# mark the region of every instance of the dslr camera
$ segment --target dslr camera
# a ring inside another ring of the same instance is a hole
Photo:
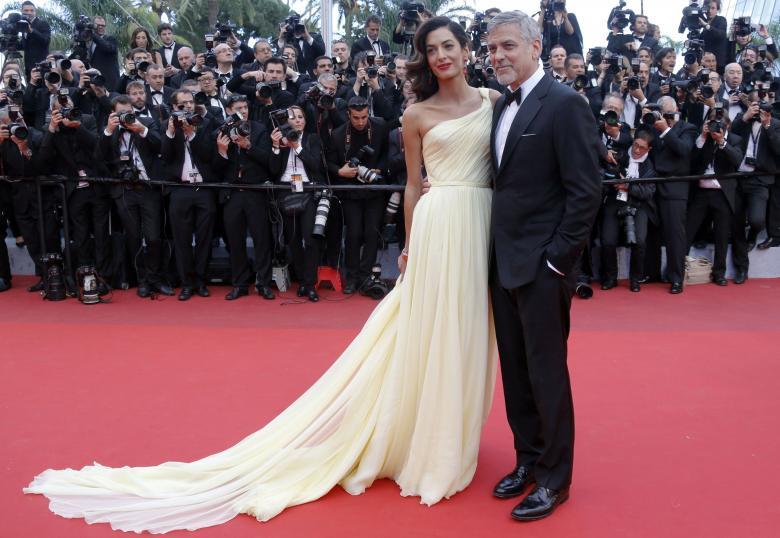
[[[629,91],[640,89],[641,83],[638,75],[640,70],[641,62],[638,58],[633,58],[631,61],[631,65],[632,75],[627,80],[627,86]]]
[[[288,108],[270,111],[270,115],[273,125],[279,129],[283,137],[290,141],[294,142],[300,140],[300,134],[293,126],[289,124],[289,120],[295,116],[292,110]]]
[[[257,83],[255,89],[258,95],[264,99],[268,99],[277,94],[281,91],[281,81],[269,81]]]
[[[184,123],[186,123],[191,126],[197,127],[203,123],[203,119],[200,115],[184,110],[175,110],[170,114],[174,121],[174,125],[176,129],[180,129]]]
[[[372,157],[375,153],[374,149],[367,145],[365,145],[360,148],[357,154],[349,160],[349,166],[358,169],[357,180],[363,183],[374,183],[382,180],[382,175],[360,164],[368,158]]]
[[[733,22],[733,31],[735,36],[744,37],[750,36],[757,28],[755,25],[751,24],[751,20],[750,16],[736,17]]]
[[[326,110],[332,110],[335,106],[335,97],[329,93],[327,89],[323,87],[320,83],[316,83],[309,88],[305,93],[305,98],[320,108]]]
[[[228,137],[236,136],[244,138],[250,136],[250,127],[249,122],[244,120],[241,115],[237,113],[233,113],[226,119],[222,126],[219,127],[219,132]]]
[[[215,31],[214,38],[217,42],[221,43],[225,43],[230,36],[234,34],[236,30],[236,26],[229,23],[220,23],[218,20],[214,27]]]
[[[722,102],[717,102],[713,108],[715,117],[707,122],[708,128],[711,133],[718,133],[724,130],[723,118],[724,116],[724,108]]]
[[[281,25],[286,35],[287,41],[302,36],[306,31],[305,25],[301,22],[300,17],[297,13],[292,13],[285,19]]]
[[[135,165],[129,151],[122,151],[120,154],[117,166],[117,177],[122,180],[136,182],[141,180],[139,171]]]

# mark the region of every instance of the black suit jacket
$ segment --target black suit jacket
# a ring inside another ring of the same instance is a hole
[[[137,150],[149,178],[153,180],[163,179],[162,161],[158,157],[161,150],[161,138],[159,127],[154,120],[140,116],[139,121],[149,129],[145,138],[139,134],[131,133],[132,144]],[[110,175],[116,175],[120,161],[120,140],[121,130],[117,128],[112,135],[106,136],[105,131],[101,131],[95,153],[95,159],[105,163]],[[121,197],[125,189],[122,185],[111,186],[111,195],[115,198]]]
[[[170,98],[174,90],[167,86],[163,86],[162,90],[163,102],[164,105],[170,105]],[[154,106],[152,93],[153,91],[147,83],[146,88],[146,103],[149,108],[151,108]]]
[[[718,14],[710,24],[710,30],[702,29],[702,38],[704,42],[704,51],[713,53],[716,58],[718,72],[722,74],[728,61],[729,48],[728,33],[728,25],[726,19]]]
[[[698,132],[694,126],[684,121],[678,121],[663,138],[656,136],[651,153],[656,171],[662,176],[687,175],[690,171],[692,154]],[[663,182],[658,185],[657,191],[659,196],[666,199],[687,200],[688,196],[689,186],[688,182]]]
[[[94,155],[97,140],[95,120],[92,116],[82,115],[80,126],[74,129],[65,128],[61,126],[57,132],[52,133],[46,129],[37,158],[43,163],[48,163],[50,173],[60,174],[71,177],[78,177],[80,169],[84,171],[87,176],[97,176],[105,174],[106,170],[102,163],[95,160]],[[77,183],[69,180],[66,184],[66,196],[70,196],[76,189]],[[97,192],[108,193],[105,185],[95,185]]]
[[[174,42],[172,58],[170,64],[175,68],[178,69],[181,67],[178,60],[178,51],[184,46],[177,42]],[[168,67],[169,63],[166,59],[165,52],[165,47],[161,45],[159,48],[154,50],[159,53],[162,60],[163,67]]]
[[[363,185],[357,178],[352,179],[339,176],[338,171],[360,148],[353,142],[350,148],[349,154],[347,154],[345,141],[346,131],[350,123],[346,123],[332,131],[327,152],[327,161],[329,176],[334,184],[353,185]],[[374,155],[360,163],[368,168],[383,171],[386,169],[388,131],[386,122],[382,118],[370,117],[369,121],[371,125],[371,141],[370,145],[374,151]],[[384,196],[383,192],[355,191],[343,191],[339,197],[346,199],[356,199],[375,198]]]
[[[190,143],[191,158],[201,175],[203,182],[219,182],[221,178],[214,171],[212,165],[215,161],[216,153],[216,145],[212,138],[211,134],[217,125],[207,118],[197,129],[194,137]],[[166,128],[162,128],[161,158],[165,164],[164,174],[166,179],[172,181],[181,181],[181,174],[184,163],[185,149],[185,141],[182,130],[176,129],[173,140],[165,133]]]
[[[376,51],[371,45],[370,41],[367,36],[363,36],[354,42],[351,47],[350,56],[351,61],[355,56],[355,55],[363,51]],[[389,54],[390,52],[390,48],[389,43],[381,39],[378,39],[382,55]]]
[[[297,158],[303,163],[305,171],[310,181],[315,184],[326,184],[325,178],[326,172],[322,156],[323,150],[321,140],[315,135],[308,133],[304,133],[302,141],[302,150]],[[281,148],[278,155],[272,151],[272,145],[270,137],[266,137],[265,142],[265,148],[269,155],[269,170],[275,183],[279,183],[285,171],[289,158],[290,152],[290,148]]]
[[[29,80],[30,72],[34,64],[44,60],[49,53],[49,47],[51,35],[51,29],[49,23],[37,16],[31,24],[32,31],[24,36],[24,53],[25,71]]]
[[[634,42],[634,38],[633,34],[622,34],[616,35],[610,34],[608,37],[608,44],[607,49],[616,54],[619,54],[624,56],[630,60],[636,57],[636,52],[627,48],[626,44]],[[658,41],[649,35],[645,35],[640,46],[645,47],[649,47],[652,51],[651,56],[654,56],[658,49]]]
[[[717,146],[711,138],[707,139],[702,148],[695,148],[693,159],[693,174],[703,174],[712,162],[716,174],[727,174],[736,172],[744,157],[743,139],[731,131],[726,137],[726,146],[722,149]],[[735,208],[735,198],[738,179],[722,179],[717,180],[733,212]],[[693,192],[699,189],[697,182],[692,188]]]
[[[325,45],[322,36],[317,33],[310,33],[313,40],[311,46],[304,38],[302,49],[300,45],[299,40],[295,39],[291,41],[286,41],[285,44],[293,46],[296,50],[297,54],[297,65],[301,73],[310,73],[314,65],[314,59],[325,54]]]
[[[761,128],[755,157],[757,162],[756,167],[756,171],[758,179],[763,185],[770,185],[774,183],[774,175],[778,170],[778,159],[780,156],[780,121],[773,118],[768,129]],[[751,137],[753,122],[747,122],[742,119],[742,114],[739,114],[732,123],[732,132],[736,134],[742,138],[742,147],[743,153],[747,153],[748,143]]]
[[[491,152],[495,173],[495,190],[493,198],[491,227],[493,242],[495,270],[501,287],[512,289],[532,282],[545,259],[564,274],[570,274],[586,242],[600,206],[601,182],[598,165],[598,152],[595,121],[586,102],[572,89],[556,82],[547,74],[524,99],[510,129],[505,145],[501,162],[497,160],[495,149],[496,131],[507,100],[502,95],[493,110],[493,128],[491,134]]]
[[[116,39],[112,36],[103,36],[102,38],[95,35],[93,38],[95,48],[91,55],[89,62],[90,66],[99,70],[105,78],[106,82],[106,88],[110,91],[118,90],[119,81],[120,77],[118,55],[118,48]],[[125,93],[121,90],[120,93]]]

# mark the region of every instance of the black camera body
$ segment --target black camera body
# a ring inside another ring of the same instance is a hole
[[[626,4],[625,0],[620,0],[618,6],[611,10],[609,24],[610,28],[615,27],[621,32],[633,22],[635,18],[635,13],[631,10],[625,8]]]
[[[751,20],[750,16],[736,17],[733,22],[734,34],[735,36],[744,37],[749,36],[756,31],[757,27],[755,25],[751,24]]]
[[[135,123],[137,119],[137,117],[134,112],[130,111],[125,111],[117,114],[117,117],[121,126],[126,127]]]
[[[225,121],[221,127],[220,125],[219,132],[222,134],[229,137],[234,136],[238,136],[244,138],[250,136],[250,126],[249,122],[244,120],[239,113],[232,113]]]
[[[335,106],[335,97],[330,94],[320,83],[314,83],[305,93],[305,98],[320,108],[327,110],[333,109]]]
[[[140,180],[140,173],[133,162],[130,152],[126,151],[122,151],[119,156],[119,160],[117,164],[117,177],[122,180],[135,182]]]
[[[81,117],[81,113],[79,109],[74,107],[70,107],[64,106],[66,107],[60,107],[59,111],[63,118],[69,121],[80,121]]]
[[[5,126],[9,129],[10,134],[20,140],[26,140],[29,135],[29,131],[26,126],[16,122],[12,122]]]
[[[81,15],[74,25],[73,42],[86,42],[92,40],[94,35],[95,25],[87,16]]]
[[[635,216],[637,212],[638,208],[630,204],[630,201],[627,201],[618,208],[617,212],[617,216],[622,219],[626,238],[626,243],[629,245],[633,245],[637,244],[636,229]]]
[[[599,114],[599,123],[602,128],[606,126],[614,127],[616,126],[620,126],[620,122],[618,114],[614,110],[610,110]]]
[[[357,154],[348,161],[349,166],[359,169],[356,178],[357,180],[363,183],[374,183],[382,180],[383,178],[381,174],[373,171],[362,164],[362,162],[369,158],[373,157],[375,153],[374,149],[367,145],[360,148]]]
[[[233,25],[229,23],[220,23],[218,20],[214,27],[215,31],[214,38],[217,42],[221,43],[225,43],[230,36],[234,34],[237,28]]]
[[[186,123],[191,126],[197,127],[203,123],[203,119],[200,115],[184,110],[176,110],[171,113],[171,116],[174,120],[174,124],[177,129],[181,128],[184,123]]]
[[[401,11],[399,12],[399,16],[402,21],[409,22],[418,22],[420,15],[425,11],[425,7],[422,3],[410,2],[404,2],[401,7]]]
[[[681,26],[684,26],[690,32],[696,31],[700,29],[700,19],[707,19],[707,15],[703,10],[696,0],[691,0],[689,5],[684,8],[682,12],[682,17]]]
[[[296,14],[292,14],[283,20],[283,25],[285,33],[288,38],[288,40],[293,38],[298,37],[304,34],[306,30],[305,25],[301,23],[300,16]]]
[[[259,96],[265,99],[270,98],[277,94],[281,91],[281,81],[269,81],[257,83],[255,89]]]

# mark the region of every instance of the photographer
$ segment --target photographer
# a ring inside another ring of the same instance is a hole
[[[354,61],[354,58],[359,52],[368,51],[374,52],[378,58],[382,57],[390,53],[390,47],[388,43],[380,38],[381,19],[376,15],[369,15],[366,20],[364,27],[366,35],[356,40],[353,44],[350,53],[350,59]]]
[[[660,177],[671,176],[683,176],[689,174],[693,149],[697,133],[696,128],[680,119],[677,103],[672,97],[662,96],[657,103],[661,110],[653,125],[656,135],[652,153],[654,165]],[[688,182],[660,182],[657,186],[658,207],[666,248],[667,270],[667,278],[671,282],[670,293],[678,294],[683,292],[684,266],[685,256],[687,252],[686,225],[686,209],[689,187]]]
[[[636,69],[636,74],[628,78],[621,81],[621,92],[624,102],[624,115],[623,120],[633,129],[639,126],[642,113],[642,107],[649,102],[656,102],[661,96],[661,92],[660,87],[650,82],[649,66],[636,59],[632,61],[632,69]]]
[[[737,63],[731,63],[725,66],[724,75],[724,83],[717,95],[718,100],[723,101],[726,107],[726,111],[730,121],[734,121],[737,116],[747,110],[748,97],[743,86],[743,71],[741,66]]]
[[[677,58],[675,50],[670,47],[664,47],[659,50],[654,59],[657,70],[650,77],[650,82],[660,87],[662,95],[672,95],[672,90],[671,82],[675,80],[674,69]]]
[[[640,292],[640,283],[645,277],[644,263],[648,224],[648,219],[657,225],[657,219],[654,198],[656,187],[654,183],[624,183],[608,186],[602,213],[601,231],[602,257],[602,290],[608,290],[617,286],[618,269],[617,258],[617,245],[621,227],[625,229],[628,246],[631,250],[629,272],[629,287],[632,292]],[[655,137],[648,131],[641,129],[637,131],[629,153],[626,173],[619,176],[626,178],[645,178],[656,176],[652,161],[648,158]]]
[[[701,129],[708,117],[711,110],[715,107],[717,103],[721,102],[718,98],[721,86],[721,82],[720,77],[716,71],[710,71],[706,69],[701,69],[698,79],[698,85],[694,91],[687,91],[685,100],[682,106],[682,115],[688,123],[694,125],[697,129]]]
[[[38,157],[43,162],[50,163],[50,171],[72,178],[104,175],[105,170],[102,164],[94,159],[97,142],[95,120],[92,116],[79,114],[71,99],[56,99],[53,105],[51,119],[42,141]],[[109,282],[111,275],[109,228],[109,218],[111,202],[106,186],[85,181],[68,181],[66,185],[66,202],[72,225],[72,241],[75,247],[75,262],[74,269],[84,265],[94,265],[102,278]],[[105,284],[99,283],[99,290],[102,295],[109,291]],[[94,252],[90,252],[90,230],[94,241]]]
[[[347,120],[347,102],[340,98],[335,97],[338,85],[338,81],[332,73],[323,73],[311,87],[302,96],[299,103],[305,112],[307,131],[318,135],[323,144],[327,147],[330,139],[331,132],[338,127],[345,124]]]
[[[371,63],[374,57],[365,52],[356,54],[353,66],[357,74],[356,78],[352,82],[352,93],[349,97],[362,97],[368,102],[369,110],[369,115],[374,116],[381,117],[387,120],[392,119],[392,107],[388,102],[383,91],[383,82],[379,75],[379,69],[375,64]]]
[[[741,17],[734,20],[730,29],[729,42],[729,51],[727,63],[735,62],[741,64],[743,60],[743,54],[745,50],[753,44],[752,39],[755,28],[750,21],[750,17]],[[771,61],[778,57],[778,50],[767,30],[765,25],[759,24],[756,34],[764,40]]]
[[[305,131],[306,121],[303,110],[297,106],[293,106],[288,109],[289,118],[282,128],[276,126],[271,134],[271,150],[269,169],[275,183],[290,185],[290,191],[275,191],[284,221],[284,237],[291,252],[294,272],[299,282],[297,297],[306,297],[314,303],[320,300],[315,288],[322,245],[321,239],[313,235],[318,199],[313,193],[303,197],[305,202],[302,211],[295,214],[284,212],[285,198],[305,193],[296,192],[296,187],[306,184],[316,184],[326,186],[326,172],[322,159],[323,146],[318,137]]]
[[[36,268],[36,273],[40,278],[44,273],[44,268],[41,262],[41,256],[46,253],[60,253],[60,233],[56,207],[57,203],[57,192],[51,187],[42,187],[42,206],[43,224],[39,224],[39,206],[36,187],[33,181],[20,180],[11,183],[11,193],[14,214],[26,244],[27,250]],[[6,109],[0,109],[0,162],[5,173],[10,176],[29,177],[48,172],[42,168],[43,163],[39,156],[39,148],[43,134],[37,129],[27,127],[23,118],[17,112]],[[43,290],[43,280],[39,281],[27,290],[37,292]],[[44,244],[41,244],[40,227],[44,230]],[[11,133],[13,126],[16,134]],[[18,125],[22,127],[20,133]]]
[[[582,41],[582,34],[576,16],[572,13],[567,12],[565,0],[541,0],[539,14],[537,20],[545,44],[550,52],[555,45],[563,46],[567,54],[573,53],[583,54]]]
[[[701,35],[704,42],[704,51],[713,53],[716,59],[719,73],[723,74],[725,65],[730,62],[728,58],[729,52],[728,26],[726,19],[718,14],[721,8],[721,0],[705,0],[705,4],[707,14],[706,19],[701,20],[702,31]]]
[[[92,39],[86,43],[89,58],[81,60],[87,60],[90,67],[97,69],[102,73],[106,81],[106,88],[110,91],[116,90],[123,94],[123,91],[118,89],[120,75],[119,70],[118,50],[116,38],[105,34],[106,30],[106,22],[104,18],[100,16],[95,16],[92,21],[94,29],[90,34]]]
[[[414,52],[414,46],[413,41],[414,35],[421,24],[434,16],[422,3],[403,1],[399,15],[399,21],[393,32],[392,42],[403,46],[402,53],[412,56]]]
[[[32,121],[34,126],[41,131],[45,130],[51,116],[52,105],[61,91],[70,95],[75,92],[75,88],[64,87],[61,73],[56,61],[47,59],[34,67],[31,71],[30,83],[25,90],[23,101],[24,116]]]
[[[737,179],[702,179],[692,187],[686,225],[688,245],[693,244],[695,235],[707,217],[711,217],[714,224],[714,258],[711,277],[714,283],[721,286],[728,285],[725,276],[729,235],[734,227],[733,222],[737,184]],[[744,157],[741,137],[729,131],[731,123],[722,106],[711,111],[696,141],[696,147],[694,151],[692,172],[696,174],[713,175],[729,174],[736,172]]]
[[[254,54],[253,50],[239,39],[235,32],[235,28],[226,24],[217,24],[218,31],[215,34],[215,38],[220,40],[227,44],[231,50],[233,59],[233,72],[239,71],[244,64],[251,63],[254,59]],[[224,71],[222,69],[217,70]]]
[[[317,57],[325,54],[325,45],[321,36],[317,33],[310,34],[306,26],[301,22],[300,17],[297,13],[291,12],[284,22],[280,23],[280,31],[277,42],[278,49],[283,50],[285,46],[290,45],[296,49],[297,63],[302,73],[309,73],[313,66],[313,61]]]
[[[349,79],[354,78],[356,74],[351,64],[351,59],[348,53],[348,45],[343,39],[333,40],[332,47],[332,51],[334,55],[332,59],[334,62],[334,72],[339,79],[340,83],[346,83]]]
[[[240,93],[246,96],[254,93],[256,84],[265,80],[265,74],[263,70],[266,61],[273,56],[270,43],[264,39],[259,39],[254,46],[254,61],[244,64],[232,78],[228,81],[226,86],[227,90],[233,93]]]
[[[97,159],[108,164],[112,176],[130,180],[124,184],[112,186],[111,191],[125,235],[127,249],[137,274],[138,283],[137,296],[147,298],[154,292],[170,296],[174,294],[172,288],[163,282],[161,276],[162,249],[161,224],[163,202],[160,190],[148,184],[148,179],[162,179],[162,162],[157,158],[162,146],[159,127],[152,118],[135,116],[133,103],[128,96],[118,96],[111,100],[112,112],[105,127],[100,136],[96,152]]]
[[[282,108],[286,108],[294,104],[296,100],[295,95],[287,89],[286,75],[287,63],[280,57],[271,57],[266,61],[265,70],[262,76],[264,82],[258,82],[251,93],[247,95],[250,107],[250,119],[261,122],[269,131],[273,129],[270,117],[270,111]]]
[[[170,193],[169,213],[174,240],[175,257],[182,286],[178,299],[182,301],[189,300],[195,291],[201,297],[209,296],[207,272],[217,204],[212,189],[173,187]],[[197,185],[204,182],[218,182],[220,178],[213,172],[212,163],[215,153],[214,143],[210,136],[214,128],[212,122],[195,113],[194,95],[188,90],[176,90],[171,97],[173,111],[168,121],[166,131],[162,138],[161,156],[165,164],[165,176],[167,180]],[[193,251],[192,243],[193,233],[195,237],[195,246]]]
[[[35,5],[30,0],[23,2],[21,8],[24,19],[28,23],[26,31],[24,35],[24,55],[25,75],[29,79],[31,70],[35,64],[39,63],[47,57],[49,53],[49,47],[51,36],[51,29],[48,22],[37,17],[37,10]]]
[[[105,80],[100,71],[96,69],[92,69],[82,72],[80,76],[78,89],[72,95],[74,106],[81,111],[94,117],[96,122],[96,126],[99,132],[106,124],[108,117],[111,112],[111,100],[116,94],[108,91],[105,87]]]
[[[626,123],[619,120],[624,114],[624,101],[619,93],[610,93],[605,96],[598,119],[601,140],[604,146],[615,156],[625,155],[632,144],[631,127]]]
[[[732,124],[732,132],[742,138],[742,149],[744,157],[738,168],[739,172],[756,172],[755,176],[741,179],[738,184],[735,197],[734,226],[732,233],[732,256],[736,271],[734,284],[743,284],[747,278],[749,265],[748,253],[754,248],[757,236],[765,228],[767,203],[769,196],[769,188],[775,181],[774,175],[777,171],[777,160],[780,155],[780,121],[772,117],[772,108],[765,93],[761,96],[759,91],[750,92],[749,100],[750,104],[744,113],[736,117]],[[744,228],[746,220],[750,229],[746,238]]]
[[[387,130],[385,121],[380,118],[369,117],[368,103],[363,97],[354,97],[348,103],[348,122],[332,132],[327,158],[330,176],[340,184],[359,185],[384,181],[380,174],[386,168],[387,146]],[[376,260],[381,224],[385,206],[385,196],[383,192],[360,191],[346,191],[341,196],[346,228],[344,294],[353,294],[371,274],[371,269]],[[364,150],[367,145],[371,150]],[[358,168],[357,163],[364,168]]]
[[[305,94],[311,87],[316,85],[319,77],[324,74],[332,74],[334,70],[332,59],[327,56],[319,56],[315,61],[315,66],[313,70],[313,79],[305,82],[299,85],[297,95],[299,102]],[[338,85],[338,81],[334,75],[334,81],[335,79]]]
[[[658,48],[658,41],[649,34],[649,22],[647,16],[639,14],[629,20],[630,24],[629,28],[632,33],[628,35],[623,34],[622,29],[618,26],[612,26],[610,35],[608,37],[608,43],[607,48],[612,52],[626,56],[629,60],[636,57],[640,48],[647,48],[653,56]]]
[[[129,51],[125,58],[125,73],[120,77],[117,86],[117,92],[121,94],[127,92],[127,84],[133,81],[140,81],[145,82],[146,70],[151,64],[150,56],[146,50],[141,48],[136,48]]]
[[[270,286],[272,274],[272,248],[269,216],[268,193],[257,190],[226,189],[220,192],[220,201],[223,205],[224,228],[230,255],[232,290],[225,296],[225,300],[234,300],[249,293],[250,277],[254,272],[256,291],[266,300],[274,299],[275,295]],[[228,121],[218,129],[216,142],[218,155],[215,165],[217,169],[224,170],[223,180],[232,184],[261,184],[271,180],[269,169],[270,152],[264,146],[268,133],[261,123],[243,119],[248,117],[249,109],[246,96],[234,95],[228,99]],[[246,245],[247,232],[252,236],[254,250],[254,261],[251,270]]]
[[[177,56],[179,67],[179,71],[171,77],[169,82],[165,83],[173,89],[179,89],[185,80],[197,78],[197,73],[191,71],[195,64],[195,58],[194,51],[189,47],[183,46],[178,49]]]

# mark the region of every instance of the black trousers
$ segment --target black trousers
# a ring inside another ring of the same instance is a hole
[[[767,216],[767,231],[769,236],[775,238],[780,238],[780,177],[776,175],[775,182],[769,189],[769,196]]]
[[[326,230],[325,262],[332,268],[338,268],[340,263],[341,254],[343,242],[344,224],[344,218],[343,211],[340,199],[333,197],[331,203]]]
[[[40,259],[41,255],[48,253],[61,253],[60,229],[56,207],[59,198],[57,190],[52,187],[42,187],[44,242],[42,244],[39,228],[39,209],[35,185],[31,182],[19,182],[12,185],[14,210],[29,254],[36,265],[36,275],[44,275]]]
[[[5,279],[7,283],[11,281],[10,261],[6,243],[7,232],[6,227],[6,214],[7,206],[4,204],[0,206],[0,279]]]
[[[72,223],[72,232],[71,239],[75,248],[75,265],[74,270],[83,265],[94,265],[101,276],[106,280],[110,280],[111,265],[109,235],[109,217],[111,205],[111,200],[108,195],[93,185],[72,191],[68,199],[69,216]],[[90,234],[94,239],[94,251],[90,246]]]
[[[754,241],[766,224],[766,212],[769,190],[767,186],[750,179],[746,179],[739,182],[736,190],[732,240],[733,251],[732,256],[736,270],[747,272],[749,267],[748,243]],[[746,237],[745,232],[746,221],[749,228]]]
[[[385,206],[385,196],[364,199],[347,199],[342,201],[346,230],[345,253],[345,269],[346,281],[356,284],[360,284],[371,274],[371,270],[376,260],[380,237],[381,227]]]
[[[215,194],[211,189],[182,188],[173,188],[170,195],[170,218],[178,273],[183,287],[193,287],[206,285],[208,278],[208,267],[211,251],[211,242],[216,212]],[[195,245],[193,249],[193,233],[195,240]]]
[[[686,211],[687,201],[683,200],[658,198],[658,202],[663,238],[666,249],[666,272],[668,280],[673,283],[682,283],[684,279],[685,258],[688,248],[686,229]]]
[[[610,197],[603,208],[601,227],[602,280],[618,279],[617,249],[620,231],[624,224],[624,218],[618,217],[617,212],[623,205]],[[638,206],[634,217],[637,243],[630,246],[630,263],[629,276],[630,280],[641,280],[644,276],[644,264],[648,226],[648,215],[643,207]]]
[[[139,284],[157,284],[161,282],[161,257],[162,249],[161,230],[162,208],[162,194],[158,191],[150,189],[137,190],[125,189],[121,196],[115,200],[118,214],[124,230],[126,240],[127,252],[136,270]],[[144,239],[146,244],[145,252],[143,246]]]
[[[508,421],[513,433],[518,465],[530,466],[534,471],[537,485],[553,489],[561,489],[570,485],[573,467],[574,443],[574,414],[567,360],[567,341],[569,332],[571,299],[574,289],[574,275],[562,277],[547,267],[544,258],[534,282],[514,289],[506,289],[501,286],[496,275],[492,278],[491,293]]]
[[[17,222],[14,211],[13,204],[12,188],[11,184],[0,180],[0,213],[2,213],[2,217],[0,219],[0,229],[5,229],[6,225],[10,227],[12,235],[15,237],[21,236],[21,231]]]
[[[291,253],[294,272],[302,286],[312,288],[316,283],[320,257],[323,246],[322,241],[312,235],[318,199],[312,198],[303,213],[296,216],[284,215],[284,236]]]
[[[262,192],[233,190],[223,207],[224,228],[230,253],[232,283],[234,287],[248,288],[252,271],[256,274],[255,281],[260,286],[267,286],[271,283],[272,269],[272,247],[267,193]],[[254,264],[251,271],[249,264],[246,245],[247,230],[251,236],[254,246]]]
[[[727,198],[721,189],[698,189],[694,193],[689,205],[687,215],[687,235],[689,248],[693,243],[698,230],[707,217],[711,215],[714,225],[714,258],[712,272],[713,278],[722,278],[725,274],[729,234],[731,234],[733,214]]]

